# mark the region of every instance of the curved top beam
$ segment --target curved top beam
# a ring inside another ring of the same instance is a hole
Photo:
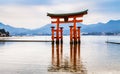
[[[54,17],[58,18],[56,17],[61,18],[62,18],[74,16],[79,16],[87,14],[87,11],[89,10],[87,10],[83,11],[74,13],[69,13],[59,14],[47,13],[47,16]]]

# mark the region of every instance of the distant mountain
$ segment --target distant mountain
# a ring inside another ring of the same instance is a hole
[[[46,25],[36,29],[32,30],[31,33],[43,35],[46,35],[51,34],[51,28],[52,24],[48,24]]]
[[[78,23],[77,22],[77,26],[81,26],[81,32],[90,33],[94,33],[92,32],[97,33],[101,32],[102,34],[102,32],[109,33],[107,32],[116,33],[120,33],[120,20],[112,20],[106,23],[102,23],[92,24],[86,25]],[[44,26],[33,31],[37,33],[38,32],[40,32],[44,34],[46,33],[47,34],[51,34],[51,28],[49,27],[54,26],[56,25],[52,24],[54,25],[48,24]],[[60,24],[61,27],[64,27],[64,34],[69,34],[69,26],[72,26],[74,24]]]
[[[83,32],[120,32],[120,20],[112,20],[106,23],[99,23],[95,24],[87,25],[85,29],[83,26],[82,31]]]
[[[54,27],[57,25],[53,24],[48,24],[46,25],[41,27],[37,29],[32,30],[31,34],[32,33],[35,33],[33,34],[37,33],[38,35],[38,33],[42,35],[51,34],[51,26],[55,26]],[[74,25],[72,24],[59,24],[61,25],[59,26],[64,28],[63,31],[64,34],[69,34],[69,30],[70,28],[68,27]],[[77,24],[77,26],[86,27],[86,25],[81,24]]]
[[[116,33],[120,33],[120,20],[112,20],[106,23],[104,23],[90,24],[88,25],[77,23],[77,26],[81,26],[82,28],[81,27],[81,32],[86,33],[94,33],[92,32],[97,33],[99,32],[104,33],[102,32],[107,33],[107,32]],[[47,35],[51,34],[51,26],[57,26],[54,24],[48,24],[39,28],[31,30],[23,28],[17,28],[7,25],[6,25],[2,23],[0,23],[0,29],[4,28],[5,30],[10,32],[11,35],[29,35],[27,34],[32,35]],[[63,31],[64,29],[64,34],[69,34],[69,26],[72,26],[74,24],[60,24],[61,27],[64,27]]]
[[[2,23],[0,23],[0,29],[4,29],[10,33],[11,35],[15,35],[22,34],[26,33],[30,31],[29,29],[21,28],[16,28],[9,25],[6,25]]]

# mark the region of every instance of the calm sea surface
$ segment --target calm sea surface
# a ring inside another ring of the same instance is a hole
[[[54,44],[53,44],[50,42],[0,42],[0,74],[120,74],[120,44],[115,44],[105,43],[105,41],[113,41],[120,42],[120,36],[82,36],[81,39],[81,44],[77,45],[70,45],[69,42],[69,36],[66,36],[65,35],[63,44],[58,44],[60,45]],[[38,36],[36,37],[16,37],[0,38],[1,39],[10,39],[27,40],[51,40],[51,37],[49,36]],[[74,53],[72,55],[72,52],[76,52]],[[75,54],[75,58],[74,56]]]

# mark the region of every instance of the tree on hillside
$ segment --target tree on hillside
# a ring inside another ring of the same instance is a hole
[[[8,30],[6,33],[5,29],[0,29],[0,37],[6,37],[10,36]]]

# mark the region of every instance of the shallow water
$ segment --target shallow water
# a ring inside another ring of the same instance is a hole
[[[120,44],[113,44],[105,43],[105,41],[109,40],[116,41],[120,41],[120,37],[118,36],[82,36],[81,39],[81,44],[79,45],[71,45],[70,47],[69,40],[69,36],[65,36],[63,45],[59,44],[59,45],[54,44],[53,46],[50,42],[0,42],[0,74],[55,74],[53,73],[62,74],[68,74],[75,73],[84,74],[120,74]],[[50,40],[51,37],[49,36],[41,36],[39,37],[13,37],[3,38],[6,39],[28,39],[46,40]],[[71,51],[76,53],[76,55],[73,52],[73,55],[78,56],[76,58],[72,57],[70,51],[76,49],[76,51]],[[77,66],[76,70],[74,69],[74,65]],[[56,70],[50,69],[54,67],[54,68]],[[53,49],[54,51],[54,58],[53,55]],[[74,63],[75,61],[73,60],[76,60],[76,63]],[[59,51],[56,50],[60,49],[59,50]]]

